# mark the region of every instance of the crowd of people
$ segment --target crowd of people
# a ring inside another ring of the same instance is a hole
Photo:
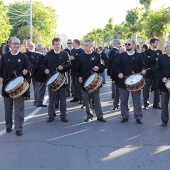
[[[34,92],[34,107],[48,107],[48,117],[47,122],[53,122],[56,116],[55,109],[60,108],[60,117],[62,122],[68,122],[67,115],[67,110],[66,103],[67,97],[73,96],[73,99],[70,100],[71,104],[75,102],[82,105],[85,109],[87,117],[84,121],[88,122],[93,119],[93,115],[90,109],[94,109],[98,121],[103,122],[107,122],[103,117],[103,113],[100,98],[100,87],[106,83],[105,72],[107,69],[107,75],[112,79],[111,88],[113,103],[113,111],[120,107],[122,118],[121,123],[127,122],[129,118],[129,110],[128,106],[129,100],[129,95],[131,92],[134,110],[134,117],[137,124],[142,124],[143,110],[147,110],[150,104],[150,93],[152,88],[154,93],[153,106],[154,109],[161,109],[162,126],[166,126],[169,120],[168,106],[170,94],[167,86],[170,76],[170,41],[166,42],[165,53],[158,49],[159,39],[155,37],[151,39],[149,47],[145,44],[139,49],[133,39],[127,40],[125,44],[121,44],[121,41],[117,39],[113,40],[112,46],[106,47],[99,46],[95,49],[91,40],[85,40],[82,48],[78,39],[68,39],[66,48],[62,49],[61,39],[55,37],[52,41],[52,48],[46,48],[41,44],[34,45],[34,43],[24,40],[21,47],[20,40],[13,36],[8,42],[8,40],[1,46],[0,73],[0,84],[2,84],[2,96],[4,97],[4,101],[6,128],[6,132],[11,132],[13,123],[12,118],[13,103],[15,107],[15,125],[16,135],[20,137],[23,133],[24,113],[24,100],[30,100],[30,88],[16,98],[12,98],[6,87],[18,77],[23,77],[29,85],[32,83]],[[49,100],[48,105],[43,104],[43,102],[46,90],[46,85],[48,85],[48,92]],[[137,78],[131,77],[133,75],[142,75],[140,80],[138,82]],[[124,81],[130,78],[132,78],[129,85]],[[161,95],[161,107],[160,104],[160,93]],[[16,86],[12,85],[14,90]],[[19,88],[23,89],[23,83],[22,88],[17,86]]]

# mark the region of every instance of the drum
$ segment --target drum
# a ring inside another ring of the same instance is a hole
[[[169,92],[170,94],[170,80],[168,80],[165,84],[165,85]]]
[[[8,93],[10,97],[14,99],[18,98],[24,94],[28,89],[29,88],[29,84],[26,80],[25,81],[23,76],[22,76],[18,76],[20,77],[17,77],[12,80],[6,85],[5,89],[6,93]]]
[[[90,76],[88,78],[85,82],[84,84],[84,88],[88,90],[89,94],[90,93],[94,92],[99,89],[103,81],[103,78],[97,74],[95,73]]]
[[[53,91],[53,92],[57,90],[64,85],[64,84],[66,80],[66,78],[60,73],[58,72],[56,73],[52,76],[51,76],[49,80],[48,80],[46,85],[50,87],[51,91]]]
[[[125,79],[125,84],[127,88],[128,91],[135,91],[135,92],[140,90],[144,87],[145,83],[143,76],[144,75],[138,74],[135,74],[131,75]]]

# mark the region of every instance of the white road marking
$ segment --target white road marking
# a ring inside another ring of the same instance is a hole
[[[31,113],[26,117],[24,118],[24,122],[28,121],[30,119],[42,109],[42,107],[39,107],[37,108]],[[6,133],[6,129],[5,129],[1,131],[0,132],[0,136],[4,135]],[[49,97],[48,98],[48,94],[44,99],[43,103],[44,105],[47,101]],[[14,129],[14,125],[13,128],[11,129]]]

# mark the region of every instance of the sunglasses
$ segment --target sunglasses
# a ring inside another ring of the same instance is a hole
[[[131,46],[133,44],[125,43],[125,46]]]
[[[69,44],[73,44],[71,43],[66,43]]]

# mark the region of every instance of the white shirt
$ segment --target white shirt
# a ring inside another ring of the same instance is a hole
[[[12,50],[11,53],[13,55],[18,55],[19,51],[18,49],[17,53],[13,54],[15,53],[12,53]]]
[[[58,52],[54,50],[54,53],[59,54],[61,51]]]
[[[120,49],[115,46],[112,47],[115,48],[119,50]]]
[[[130,54],[127,50],[127,53],[129,56],[134,54],[136,52],[134,51],[131,53]]]

